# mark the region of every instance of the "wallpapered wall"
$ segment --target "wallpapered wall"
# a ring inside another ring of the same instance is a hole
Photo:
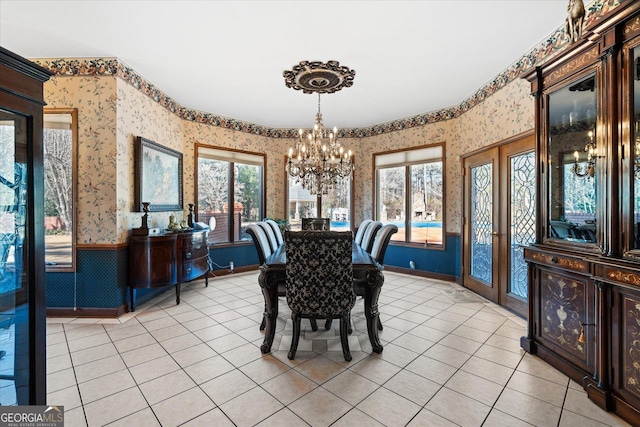
[[[139,226],[141,214],[133,211],[134,165],[134,141],[136,136],[141,136],[183,153],[185,212],[150,213],[150,225],[165,227],[171,213],[180,219],[187,214],[187,204],[195,202],[194,180],[195,160],[195,145],[199,143],[267,154],[267,216],[285,218],[285,187],[284,160],[292,139],[263,136],[182,119],[138,89],[116,76],[56,76],[45,84],[45,98],[50,107],[78,108],[79,135],[78,244],[111,244],[126,243],[130,228]],[[459,156],[533,128],[533,101],[529,94],[529,83],[522,80],[516,80],[457,118],[363,138],[343,138],[343,144],[355,151],[356,166],[354,184],[354,209],[355,224],[373,216],[373,183],[372,154],[396,149],[444,142],[446,157],[446,231],[452,233],[461,232],[461,165]]]
[[[77,213],[77,244],[92,244],[115,243],[117,232],[116,206],[117,194],[116,176],[117,170],[116,132],[117,96],[116,92],[117,80],[115,76],[103,76],[99,78],[87,76],[53,78],[44,85],[44,98],[47,103],[47,108],[78,108],[78,190]]]
[[[84,59],[34,60],[57,73],[45,86],[45,99],[51,107],[79,108],[79,163],[78,244],[116,244],[125,242],[130,228],[138,225],[140,214],[132,213],[133,197],[133,138],[140,135],[184,153],[184,205],[193,201],[194,144],[199,143],[268,153],[267,174],[267,216],[284,218],[284,156],[292,140],[281,137],[295,134],[295,130],[271,129],[217,116],[209,112],[196,112],[180,105],[117,59]],[[365,129],[343,129],[349,137],[342,140],[356,152],[355,191],[355,224],[373,216],[371,155],[377,152],[438,142],[446,142],[446,231],[452,233],[461,232],[461,179],[460,156],[533,128],[533,102],[529,94],[529,83],[518,78],[523,72],[554,57],[570,44],[560,28],[467,99],[458,105]],[[587,5],[586,29],[620,5],[620,0],[595,0]],[[151,224],[161,226],[167,225],[169,213],[152,215]]]

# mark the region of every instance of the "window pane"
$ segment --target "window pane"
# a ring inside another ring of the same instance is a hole
[[[48,270],[58,267],[64,267],[69,268],[73,266],[73,242],[75,238],[74,225],[75,210],[74,195],[74,160],[76,143],[75,139],[75,115],[68,111],[62,111],[51,109],[44,113],[43,140],[45,204],[44,203],[45,226],[45,260]]]
[[[330,190],[328,194],[322,194],[322,212],[321,217],[326,218],[330,218],[331,224],[331,230],[336,231],[347,231],[351,230],[350,217],[351,185],[351,181],[350,177],[339,179],[333,190]]]
[[[70,264],[72,260],[72,220],[73,216],[72,177],[72,134],[71,129],[53,129],[43,128],[43,135],[45,180],[45,264],[50,265]]]
[[[302,188],[301,182],[296,184],[296,178],[288,177],[288,222],[292,231],[301,231],[301,218],[310,218],[317,217],[317,196],[310,194],[309,190]]]
[[[392,235],[392,240],[405,241],[405,202],[406,198],[405,191],[405,167],[394,167],[396,168],[378,169],[378,205],[377,210],[379,214],[379,220],[384,223],[395,223],[398,227],[398,232]]]
[[[443,238],[442,217],[443,219],[442,168],[442,162],[434,162],[411,166],[411,211],[412,215],[410,241],[415,243],[442,244]]]
[[[262,172],[262,167],[258,166],[235,163],[234,168],[235,179],[234,186],[234,221],[236,224],[234,228],[234,241],[251,238],[246,233],[246,229],[247,225],[260,221],[262,213],[262,186],[261,182]]]
[[[215,160],[199,157],[198,160],[198,221],[208,223],[211,225],[215,224],[215,228],[209,233],[209,241],[213,243],[229,242],[230,219],[229,200],[229,187],[230,163],[226,161]],[[214,221],[209,220],[213,217]]]

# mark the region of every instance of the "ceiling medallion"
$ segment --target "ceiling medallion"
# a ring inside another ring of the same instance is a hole
[[[318,61],[302,61],[291,69],[283,72],[286,86],[297,90],[301,90],[305,93],[309,93],[327,94],[337,92],[343,88],[352,86],[355,75],[355,70],[352,70],[345,66],[341,66],[338,61],[331,60],[326,63]]]
[[[326,129],[323,123],[320,108],[320,95],[335,92],[343,88],[352,86],[355,72],[347,67],[341,67],[338,61],[328,61],[327,63],[302,61],[298,66],[294,66],[293,70],[283,72],[286,86],[307,93],[318,93],[318,108],[314,127],[306,132],[300,129],[298,141],[289,150],[286,170],[293,179],[295,184],[299,184],[311,194],[326,194],[337,186],[341,180],[347,177],[351,177],[354,167],[352,151],[344,148],[338,139],[338,130],[334,126],[333,131]]]

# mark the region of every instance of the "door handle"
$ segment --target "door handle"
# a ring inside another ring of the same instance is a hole
[[[499,233],[494,231],[493,233],[492,231],[492,236],[498,236],[499,234]]]

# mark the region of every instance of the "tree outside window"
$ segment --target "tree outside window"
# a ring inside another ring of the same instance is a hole
[[[444,204],[443,193],[444,178],[443,167],[443,146],[438,145],[409,150],[397,151],[375,155],[376,173],[376,219],[384,223],[392,223],[398,226],[398,232],[392,236],[392,240],[425,245],[443,245]]]
[[[197,145],[197,220],[209,224],[212,229],[209,234],[209,243],[230,243],[250,239],[245,230],[247,225],[260,221],[264,216],[264,155]]]

